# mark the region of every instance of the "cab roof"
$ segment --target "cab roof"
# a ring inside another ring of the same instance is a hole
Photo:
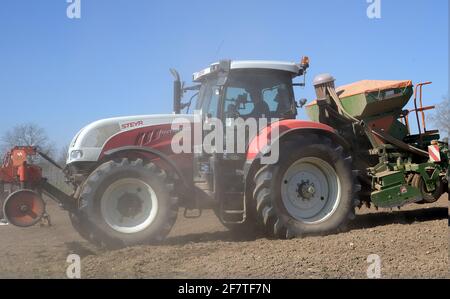
[[[240,61],[231,61],[231,70],[242,69],[259,69],[276,70],[288,72],[292,73],[293,76],[297,76],[301,69],[300,65],[296,63],[292,62],[274,61],[252,60],[244,60]],[[213,63],[209,67],[202,70],[193,74],[193,81],[200,81],[207,76],[215,71],[215,66],[219,66],[219,63]]]

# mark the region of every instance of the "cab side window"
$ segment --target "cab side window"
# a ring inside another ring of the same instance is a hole
[[[220,97],[220,90],[216,83],[217,80],[210,80],[204,83],[203,82],[201,89],[199,93],[199,98],[196,106],[196,110],[200,110],[204,113],[210,115],[213,117],[218,117],[218,113]]]
[[[213,117],[218,117],[218,112],[220,96],[220,91],[218,87],[216,86],[211,86],[210,91],[210,99],[209,104],[207,110],[208,115],[210,115]]]
[[[262,91],[263,95],[263,99],[267,104],[270,110],[273,115],[277,115],[285,113],[291,110],[290,93],[287,84],[280,84],[269,88],[267,88]]]

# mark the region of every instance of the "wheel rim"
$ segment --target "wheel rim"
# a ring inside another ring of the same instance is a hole
[[[295,219],[304,223],[311,224],[319,223],[328,219],[334,212],[339,204],[341,195],[341,183],[334,168],[327,162],[321,159],[314,157],[306,157],[298,160],[289,167],[283,176],[281,183],[281,193],[282,201],[288,213]]]
[[[158,203],[156,193],[150,185],[140,179],[132,178],[127,178],[118,180],[111,184],[104,193],[101,198],[101,213],[103,218],[108,225],[117,232],[129,234],[136,233],[144,230],[152,224],[156,216],[158,208]]]

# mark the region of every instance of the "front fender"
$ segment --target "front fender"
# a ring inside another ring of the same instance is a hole
[[[181,180],[186,188],[190,188],[191,186],[190,182],[187,179],[180,168],[178,166],[170,157],[159,151],[151,148],[136,146],[126,146],[114,149],[104,152],[103,159],[124,153],[137,152],[150,154],[162,160],[168,164],[178,176]]]

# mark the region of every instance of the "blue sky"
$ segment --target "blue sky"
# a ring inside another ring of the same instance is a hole
[[[89,122],[106,117],[170,112],[172,105],[172,79],[168,71],[169,67],[176,67],[188,83],[192,73],[221,58],[240,59],[261,59],[299,61],[302,55],[310,55],[311,63],[306,89],[296,89],[296,98],[315,99],[311,82],[314,75],[330,71],[336,78],[339,85],[363,79],[410,79],[415,82],[431,80],[435,84],[425,89],[427,103],[435,103],[448,93],[448,0],[382,0],[381,19],[369,19],[366,14],[367,0],[293,0],[259,1],[253,0],[213,1],[81,0],[81,20],[68,19],[66,15],[67,0],[1,0],[0,5],[0,134],[18,123],[33,122],[45,128],[58,147],[68,143],[77,131]]]

